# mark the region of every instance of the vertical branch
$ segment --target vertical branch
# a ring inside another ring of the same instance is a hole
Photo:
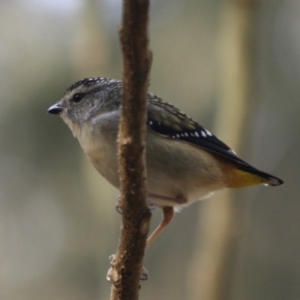
[[[123,18],[120,33],[123,58],[123,101],[121,119],[119,131],[119,159],[121,198],[123,216],[120,241],[116,255],[112,262],[111,277],[113,283],[111,295],[111,300],[138,300],[139,279],[150,222],[151,214],[145,202],[146,196],[145,138],[146,134],[146,101],[151,61],[151,54],[148,48],[148,38],[149,0],[123,0]]]
[[[251,61],[254,21],[254,16],[257,0],[228,0],[224,4],[220,45],[221,67],[221,92],[216,121],[216,132],[226,143],[236,150],[240,150],[247,118],[247,114],[251,91],[252,78]],[[191,281],[194,285],[192,299],[214,300],[229,299],[233,269],[233,255],[236,245],[236,235],[237,230],[236,221],[237,216],[236,209],[232,200],[232,192],[229,190],[206,202],[203,208],[199,231],[202,238],[200,247],[201,253],[197,250],[193,263],[193,269],[191,273]],[[201,284],[195,284],[196,277]]]

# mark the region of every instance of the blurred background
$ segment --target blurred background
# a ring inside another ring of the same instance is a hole
[[[152,68],[150,90],[180,108],[237,150],[240,156],[258,168],[282,178],[286,183],[278,188],[254,187],[232,193],[221,192],[211,200],[197,203],[177,214],[173,222],[147,252],[144,263],[150,274],[150,280],[142,283],[140,299],[212,299],[255,300],[300,299],[300,203],[299,199],[300,135],[300,2],[289,0],[258,1],[182,0],[153,0],[151,10],[150,43],[154,58]],[[84,156],[78,143],[62,120],[46,113],[47,108],[58,100],[72,83],[85,77],[96,76],[122,78],[122,64],[118,33],[122,3],[118,0],[87,1],[79,0],[12,0],[1,0],[0,5],[0,166],[0,299],[7,300],[87,299],[92,300],[109,299],[110,285],[105,279],[109,264],[108,256],[116,251],[121,218],[114,209],[118,191],[111,187],[92,167]],[[153,212],[153,228],[160,221],[161,213],[159,209]],[[216,237],[218,244],[209,238]],[[200,292],[207,289],[206,296]]]

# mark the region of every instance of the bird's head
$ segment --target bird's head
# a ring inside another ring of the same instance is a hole
[[[72,130],[75,126],[79,126],[94,117],[94,116],[113,111],[119,108],[121,99],[122,86],[121,81],[104,78],[86,78],[75,83],[68,88],[61,100],[53,105],[48,109],[48,113],[60,115],[65,122],[69,125]]]

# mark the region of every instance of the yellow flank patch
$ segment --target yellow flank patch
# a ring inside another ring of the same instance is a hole
[[[260,176],[238,169],[233,169],[230,177],[228,183],[228,187],[233,188],[241,188],[249,186],[257,185],[265,183],[268,183],[268,180]]]

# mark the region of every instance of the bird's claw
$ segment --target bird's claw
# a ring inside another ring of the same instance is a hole
[[[114,265],[114,259],[117,257],[115,256],[117,255],[113,254],[109,256],[109,259],[111,263],[111,266],[107,273],[106,278],[108,282],[113,283],[117,281],[119,277],[119,276]],[[146,268],[144,267],[142,267],[140,271],[140,280],[144,281],[149,279],[149,274]]]
[[[140,280],[144,281],[148,280],[149,276],[149,274],[146,268],[144,266],[141,268],[140,275]]]

